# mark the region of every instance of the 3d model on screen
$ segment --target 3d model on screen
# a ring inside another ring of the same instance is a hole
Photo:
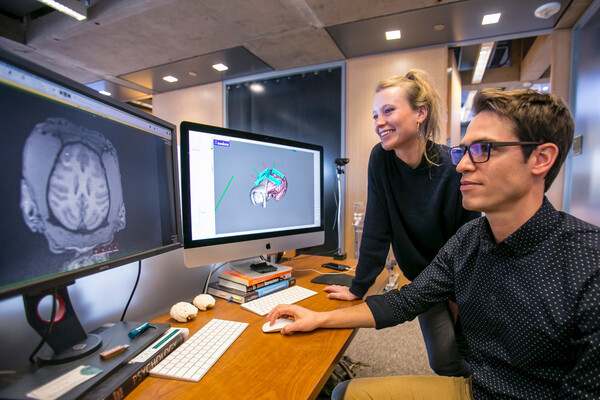
[[[287,189],[287,180],[284,174],[273,168],[266,168],[260,173],[257,172],[257,176],[254,182],[255,186],[251,189],[250,196],[252,204],[266,207],[266,202],[272,198],[276,201],[280,200],[285,196]]]
[[[37,124],[28,137],[23,150],[23,157],[21,191],[21,207],[25,222],[31,231],[42,233],[46,236],[51,252],[58,254],[73,251],[76,255],[62,267],[66,270],[74,268],[104,259],[108,257],[109,251],[98,252],[94,250],[100,246],[112,243],[115,233],[125,227],[126,222],[118,157],[113,144],[101,134],[76,125],[63,118],[49,118],[44,122]]]

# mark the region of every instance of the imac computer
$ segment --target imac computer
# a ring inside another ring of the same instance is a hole
[[[318,245],[324,243],[323,192],[323,148],[320,146],[247,132],[182,121],[180,128],[180,157],[182,212],[184,239],[184,259],[187,267],[195,267],[227,261],[250,262],[258,256]]]
[[[9,53],[0,52],[0,117],[4,140],[1,150],[0,165],[4,175],[0,183],[1,201],[0,299],[23,295],[28,322],[46,341],[54,353],[46,361],[59,363],[82,357],[99,348],[101,340],[85,332],[74,311],[66,288],[78,278],[182,247],[179,207],[175,135],[175,126]],[[56,312],[53,324],[39,316],[38,309],[41,300],[48,295],[53,295]]]

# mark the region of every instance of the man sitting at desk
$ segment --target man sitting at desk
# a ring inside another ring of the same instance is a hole
[[[413,319],[432,305],[449,299],[457,302],[466,338],[472,352],[472,379],[434,376],[366,378],[347,381],[336,387],[333,398],[388,399],[416,398],[431,399],[509,398],[536,399],[600,398],[600,228],[556,210],[543,195],[558,173],[572,143],[574,124],[568,108],[558,97],[529,90],[507,92],[484,90],[476,95],[473,107],[475,116],[468,128],[462,145],[451,149],[452,160],[462,174],[461,187],[464,208],[485,212],[485,216],[465,224],[447,243],[428,267],[411,283],[399,290],[367,298],[365,303],[328,312],[314,312],[295,305],[279,305],[266,317],[271,320],[288,315],[296,320],[281,331],[285,334],[322,328],[388,327]]]

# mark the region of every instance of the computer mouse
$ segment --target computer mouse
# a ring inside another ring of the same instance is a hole
[[[270,322],[268,321],[263,325],[262,329],[264,333],[267,333],[280,332],[283,327],[289,324],[294,322],[294,320],[285,318],[278,318],[280,319],[276,319],[274,324],[270,326]]]

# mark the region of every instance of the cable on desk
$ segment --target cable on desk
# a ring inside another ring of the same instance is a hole
[[[56,306],[58,294],[57,293],[57,287],[52,288],[52,309],[51,313],[50,322],[48,326],[46,331],[37,347],[33,351],[29,357],[29,361],[32,363],[36,363],[34,358],[36,354],[40,351],[41,347],[45,344],[50,333],[54,325],[56,314]]]
[[[138,271],[136,280],[132,291],[126,305],[124,310],[123,311],[120,321],[123,321],[125,317],[128,308],[135,292],[140,279],[141,273],[141,266],[142,260],[139,260],[138,265]]]

